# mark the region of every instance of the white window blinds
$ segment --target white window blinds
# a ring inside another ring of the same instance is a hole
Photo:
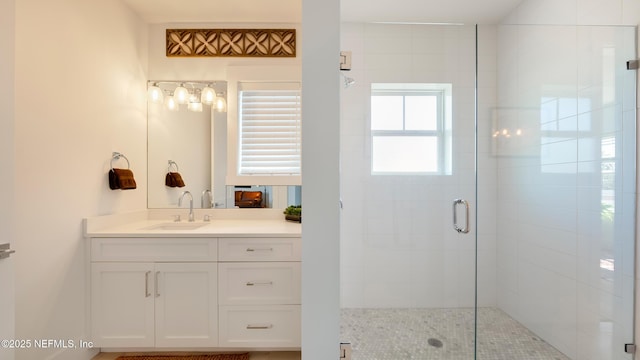
[[[301,171],[301,93],[299,84],[285,83],[240,83],[239,91],[239,175],[300,175]]]

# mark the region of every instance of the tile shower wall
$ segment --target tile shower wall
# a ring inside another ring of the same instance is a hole
[[[632,342],[633,313],[635,161],[635,79],[625,68],[625,62],[634,56],[634,29],[619,27],[547,26],[501,26],[498,33],[498,105],[494,122],[494,148],[498,156],[498,239],[497,244],[498,306],[572,359],[631,359],[623,351],[623,344]],[[519,136],[503,137],[505,129],[512,134],[519,130]]]
[[[474,146],[475,27],[465,26],[392,25],[347,23],[342,25],[341,49],[352,52],[352,70],[343,74],[356,80],[355,85],[341,89],[341,194],[344,206],[341,221],[341,306],[347,308],[393,307],[471,307],[474,303],[475,240],[473,234],[459,235],[452,229],[451,209],[453,199],[463,197],[475,203]],[[370,84],[377,82],[424,82],[453,84],[454,167],[452,176],[371,176],[371,161],[369,115]],[[478,143],[480,168],[478,232],[480,305],[495,306],[496,271],[495,226],[496,168],[490,140],[490,108],[495,105],[496,64],[496,27],[481,27],[479,34],[479,108],[480,132],[485,134]],[[476,226],[474,216],[472,211],[472,226]]]

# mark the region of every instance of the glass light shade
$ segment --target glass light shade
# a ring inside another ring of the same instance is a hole
[[[210,105],[214,104],[214,103],[216,99],[216,94],[214,89],[208,86],[206,86],[206,87],[202,89],[201,96],[201,102],[204,104]]]
[[[200,102],[190,102],[188,105],[188,110],[195,112],[202,112],[203,110],[203,104]]]
[[[154,103],[159,104],[163,102],[163,94],[162,90],[158,87],[156,83],[152,83],[148,88],[148,101]]]
[[[172,111],[178,111],[179,109],[179,105],[176,100],[174,96],[167,96],[165,99],[164,103],[167,110]]]
[[[225,98],[221,96],[217,96],[216,99],[215,105],[216,111],[221,112],[226,112],[227,106],[227,104]]]
[[[187,104],[189,101],[189,93],[187,89],[181,84],[174,90],[174,94],[173,96],[178,104]]]

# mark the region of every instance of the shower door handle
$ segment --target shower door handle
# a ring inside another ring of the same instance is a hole
[[[453,226],[455,230],[459,233],[467,233],[470,231],[469,226],[469,202],[463,199],[455,199],[453,202]],[[458,226],[458,220],[457,211],[458,205],[462,205],[460,204],[464,205],[465,211],[465,223],[463,228]]]

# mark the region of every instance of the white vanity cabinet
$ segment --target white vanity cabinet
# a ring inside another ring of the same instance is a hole
[[[93,238],[91,245],[91,325],[93,343],[99,347],[216,347],[218,343],[217,266],[217,239],[199,238]]]
[[[96,347],[109,348],[241,349],[299,349],[301,344],[301,240],[300,236],[282,237],[256,234],[252,236],[220,237],[192,237],[186,236],[166,237],[140,236],[128,237],[106,236],[90,238],[91,326],[92,340]]]
[[[299,348],[301,327],[300,307],[301,301],[301,276],[300,263],[301,257],[300,238],[219,238],[219,346],[225,347],[286,348]]]

